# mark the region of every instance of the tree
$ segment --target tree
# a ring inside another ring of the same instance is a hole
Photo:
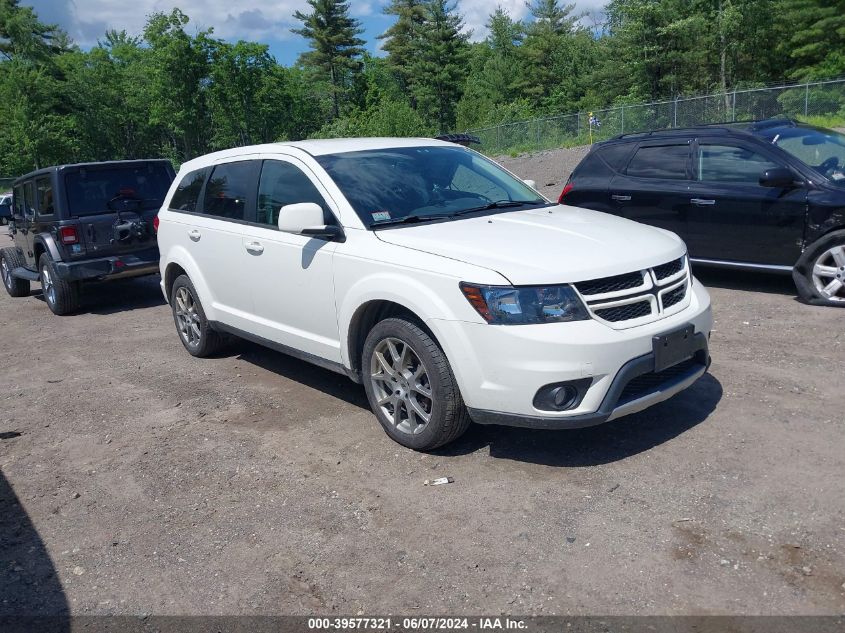
[[[416,60],[412,67],[415,77],[413,92],[423,118],[442,132],[449,131],[455,123],[455,107],[461,96],[466,75],[466,63],[468,52],[467,36],[463,31],[464,27],[462,18],[456,11],[456,6],[445,0],[429,0],[425,6],[425,19],[420,29],[419,48]]]
[[[780,51],[792,62],[792,67],[787,74],[792,78],[806,80],[828,79],[845,75],[845,13],[841,0],[780,0],[773,14],[780,16],[779,22],[781,27]]]
[[[414,82],[413,67],[419,47],[420,32],[426,16],[424,3],[419,0],[391,0],[390,4],[384,9],[384,14],[397,16],[396,22],[378,37],[385,41],[382,47],[387,54],[388,63],[395,73],[403,89],[409,90]]]
[[[300,61],[303,65],[312,69],[328,83],[335,118],[340,116],[341,106],[345,101],[346,92],[351,86],[355,75],[360,72],[364,41],[357,36],[364,32],[359,22],[349,16],[349,3],[336,0],[307,0],[313,11],[309,15],[296,10],[294,17],[303,23],[303,27],[291,31],[308,39],[312,50],[302,55]]]

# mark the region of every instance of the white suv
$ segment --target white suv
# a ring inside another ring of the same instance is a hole
[[[238,148],[202,157],[183,164],[159,215],[162,287],[184,346],[194,356],[212,355],[230,333],[312,362],[363,383],[373,411],[390,437],[409,448],[427,451],[458,438],[472,422],[541,428],[577,428],[596,424],[644,409],[686,388],[704,374],[709,363],[708,339],[712,321],[708,293],[691,274],[684,244],[675,234],[605,214],[551,203],[530,186],[480,154],[455,144],[427,139],[350,139],[306,141]]]

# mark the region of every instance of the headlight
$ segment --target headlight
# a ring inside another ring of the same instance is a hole
[[[530,324],[578,321],[589,319],[589,314],[575,291],[568,285],[515,287],[509,286],[479,286],[462,282],[459,286],[470,303],[487,322],[493,324]]]

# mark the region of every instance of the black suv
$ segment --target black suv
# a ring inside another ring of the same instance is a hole
[[[12,197],[11,192],[0,194],[0,225],[6,225],[10,222],[12,214],[11,215]]]
[[[0,250],[0,270],[5,288],[12,297],[29,296],[31,281],[41,281],[45,301],[55,314],[62,315],[75,311],[79,304],[81,282],[137,276],[158,272],[159,255],[154,226],[157,213],[175,176],[172,165],[166,160],[139,160],[67,165],[38,170],[16,180],[13,187],[12,221],[9,229],[16,245]]]
[[[802,299],[815,304],[845,306],[845,135],[789,120],[770,120],[759,122],[729,124],[628,134],[596,145],[573,172],[560,197],[561,203],[612,213],[676,232],[686,241],[692,262],[722,267],[792,273]]]

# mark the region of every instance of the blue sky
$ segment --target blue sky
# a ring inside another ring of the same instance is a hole
[[[43,21],[60,24],[84,49],[94,45],[107,29],[126,30],[132,34],[140,34],[147,15],[156,12],[168,12],[174,7],[178,7],[192,19],[192,28],[199,30],[214,26],[216,36],[229,40],[244,39],[268,44],[273,54],[281,63],[292,64],[301,52],[307,49],[307,44],[302,38],[291,33],[290,28],[299,24],[292,17],[296,9],[308,11],[305,0],[131,0],[23,0],[20,4],[33,6]],[[528,12],[524,0],[458,0],[458,9],[464,17],[468,28],[473,30],[473,40],[483,39],[486,34],[484,27],[488,15],[500,5],[515,18],[524,18]],[[380,41],[375,38],[388,28],[393,18],[382,13],[388,0],[351,0],[350,5],[352,15],[363,23],[368,49],[377,54]],[[576,0],[577,12],[595,12],[604,4],[604,0]]]

